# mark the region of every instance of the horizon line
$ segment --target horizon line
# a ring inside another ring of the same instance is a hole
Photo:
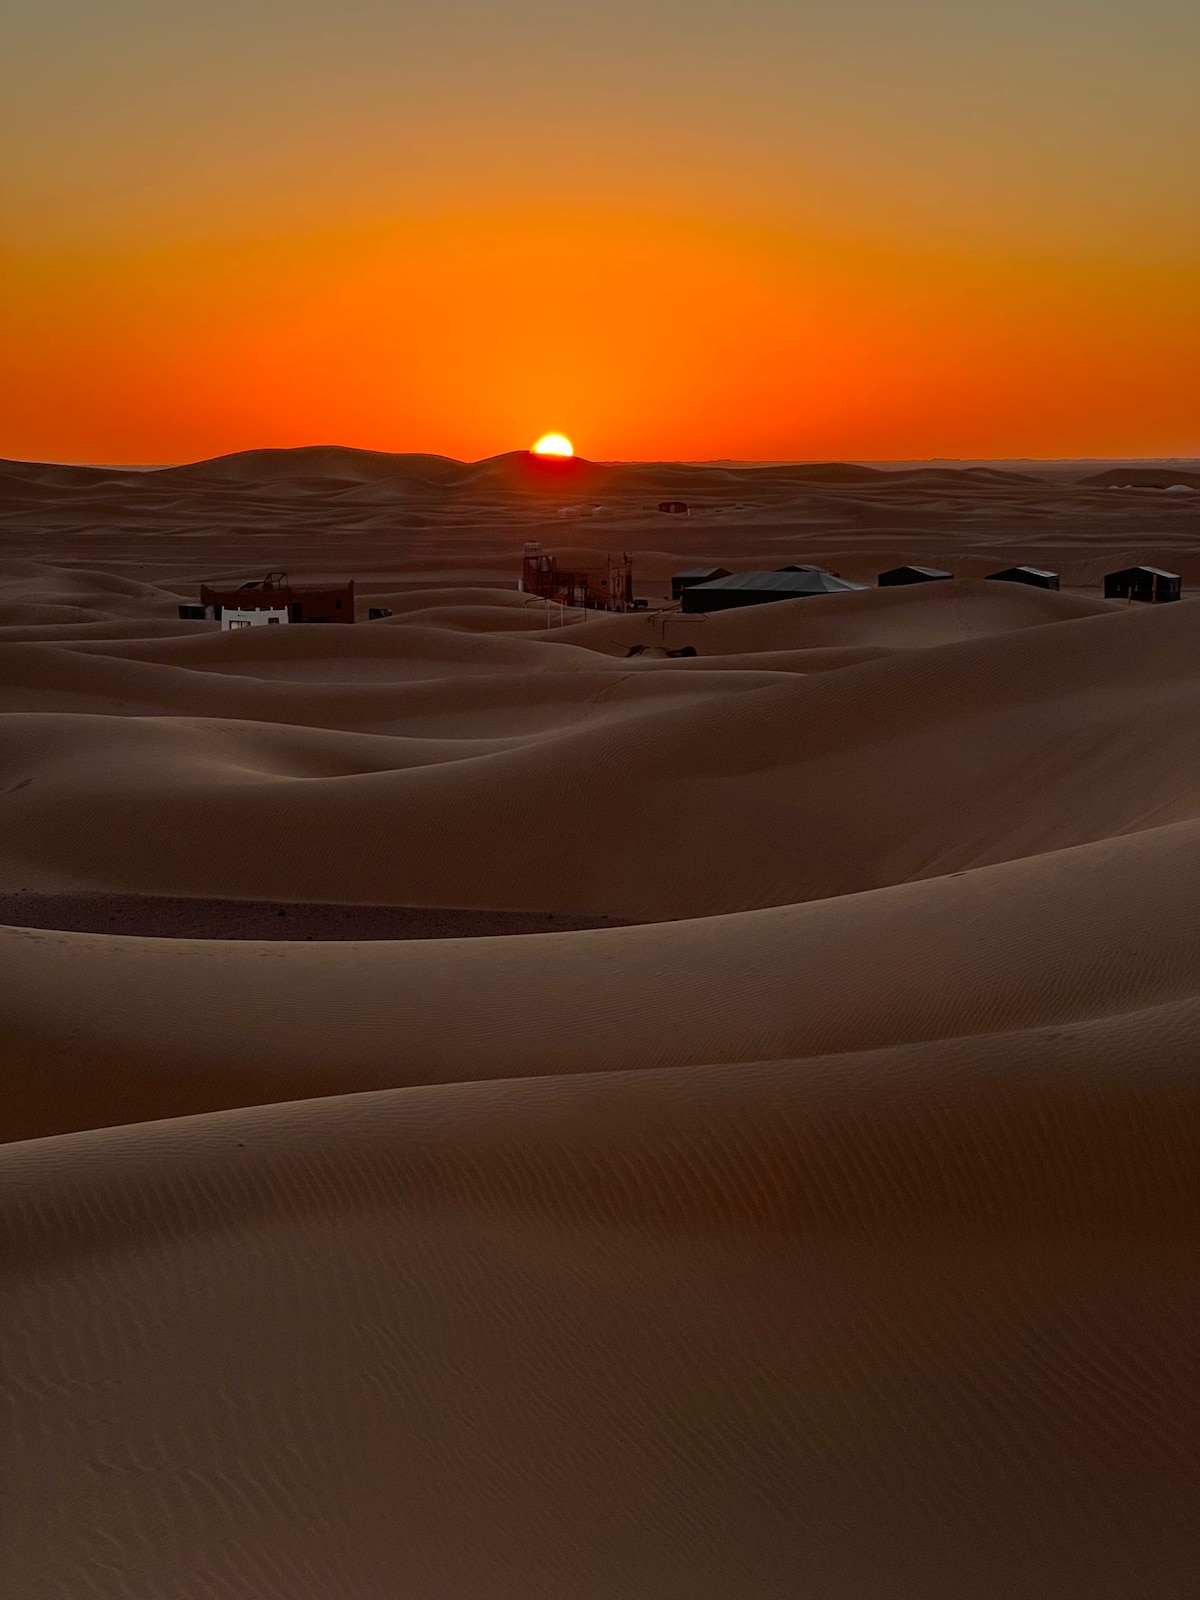
[[[1041,465],[1095,464],[1156,466],[1200,462],[1200,450],[1194,455],[1180,454],[1156,456],[1122,455],[1006,456],[972,456],[876,457],[836,456],[747,458],[733,457],[686,458],[682,457],[592,458],[577,454],[560,460],[605,467],[638,466],[662,466],[732,468],[762,468],[825,465],[848,465],[872,467],[894,467],[948,464]],[[475,466],[510,455],[529,455],[527,448],[505,451],[471,460],[424,450],[381,450],[366,446],[310,444],[291,446],[251,446],[207,456],[147,463],[32,457],[5,457],[13,465],[42,465],[116,471],[153,472],[271,451],[280,453],[322,449],[390,456],[432,456],[464,466]]]

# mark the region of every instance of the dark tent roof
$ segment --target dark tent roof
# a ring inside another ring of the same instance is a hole
[[[905,564],[880,573],[878,577],[880,582],[906,574],[916,574],[920,579],[937,580],[952,580],[953,574],[942,569],[937,569],[930,566],[911,564]]]
[[[711,579],[728,574],[728,570],[718,566],[706,566],[686,569],[677,572],[672,575],[673,579],[689,578],[698,580],[707,578]]]
[[[827,570],[813,565],[790,564],[775,570],[779,572],[788,573],[819,573]]]
[[[803,570],[741,572],[694,587],[690,592],[694,594],[715,591],[778,591],[781,597],[856,590],[863,590],[866,586],[839,578],[821,569],[812,568]]]
[[[1110,578],[1119,578],[1139,573],[1151,574],[1173,580],[1178,580],[1180,575],[1156,567],[1141,565],[1116,570],[1106,575]]]
[[[987,574],[991,580],[1000,579],[1011,584],[1029,584],[1030,589],[1058,589],[1059,583],[1058,573],[1053,573],[1044,566],[1005,566],[1002,571]]]
[[[884,589],[908,582],[915,584],[922,582],[932,582],[954,577],[954,573],[944,573],[939,566],[910,566],[890,566],[886,572],[878,574],[878,584]]]

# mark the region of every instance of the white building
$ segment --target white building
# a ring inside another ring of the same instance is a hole
[[[287,624],[289,620],[287,608],[271,609],[234,609],[223,606],[221,614],[221,629],[224,631],[255,626]]]

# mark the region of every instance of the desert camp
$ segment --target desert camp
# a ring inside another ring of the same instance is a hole
[[[535,0],[17,0],[3,30],[0,513],[0,1600],[1200,1600],[1200,772],[1189,733],[1200,706],[1200,6],[1193,0],[1039,0],[1033,5]]]

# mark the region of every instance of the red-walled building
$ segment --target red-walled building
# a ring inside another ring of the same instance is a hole
[[[291,623],[353,623],[355,619],[354,582],[328,587],[289,584],[287,572],[278,572],[231,589],[201,586],[200,597],[202,604],[215,606],[218,620],[222,607],[244,610],[253,610],[286,608]]]

